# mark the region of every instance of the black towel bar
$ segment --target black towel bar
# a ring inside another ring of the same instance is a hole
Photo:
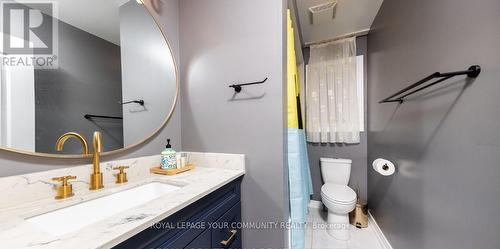
[[[417,82],[390,96],[379,102],[380,103],[384,103],[395,102],[404,103],[404,98],[408,96],[423,90],[455,76],[466,75],[470,78],[475,78],[479,75],[481,71],[481,67],[478,65],[473,65],[466,70],[462,71],[451,72],[445,73],[436,72]],[[436,78],[440,78],[439,79],[429,84],[423,86],[419,88],[418,87],[431,80]]]
[[[122,117],[110,116],[100,115],[96,115],[86,114],[85,113],[84,118],[90,120],[94,118],[109,119],[114,119],[121,120],[124,118]]]

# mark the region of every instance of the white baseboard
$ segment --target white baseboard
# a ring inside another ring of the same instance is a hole
[[[368,211],[368,213],[369,225],[373,227],[377,238],[378,239],[381,246],[385,249],[393,249],[389,242],[385,236],[375,220],[370,211]]]
[[[310,208],[320,209],[323,208],[323,205],[321,201],[310,200],[309,204],[308,205],[309,209]]]

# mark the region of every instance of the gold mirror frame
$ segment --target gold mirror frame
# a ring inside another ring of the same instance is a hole
[[[172,59],[175,71],[176,85],[176,91],[171,109],[162,124],[153,132],[148,136],[142,140],[138,142],[123,148],[111,151],[101,153],[102,156],[107,156],[122,153],[126,151],[136,147],[148,141],[158,134],[166,125],[170,119],[174,111],[176,106],[179,93],[179,85],[180,87],[178,65],[173,51],[164,29],[160,24],[159,20],[155,16],[149,6],[149,1],[142,0],[143,3],[141,4],[146,10],[153,20],[161,33],[169,49]],[[88,158],[92,157],[92,154],[68,155],[63,155],[43,153],[20,150],[2,146],[0,146],[0,150],[11,152],[18,154],[48,158],[71,159],[77,159]]]

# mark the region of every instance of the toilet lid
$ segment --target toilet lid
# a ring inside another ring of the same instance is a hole
[[[351,203],[355,201],[356,199],[356,193],[350,187],[343,185],[335,184],[327,183],[329,184],[324,184],[321,189],[322,196],[333,202],[347,203]]]

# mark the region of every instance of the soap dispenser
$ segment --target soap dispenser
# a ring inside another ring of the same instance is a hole
[[[172,148],[170,144],[170,139],[167,139],[167,143],[166,147],[161,153],[161,168],[166,170],[171,169],[176,169],[177,167],[176,151],[173,149]]]

